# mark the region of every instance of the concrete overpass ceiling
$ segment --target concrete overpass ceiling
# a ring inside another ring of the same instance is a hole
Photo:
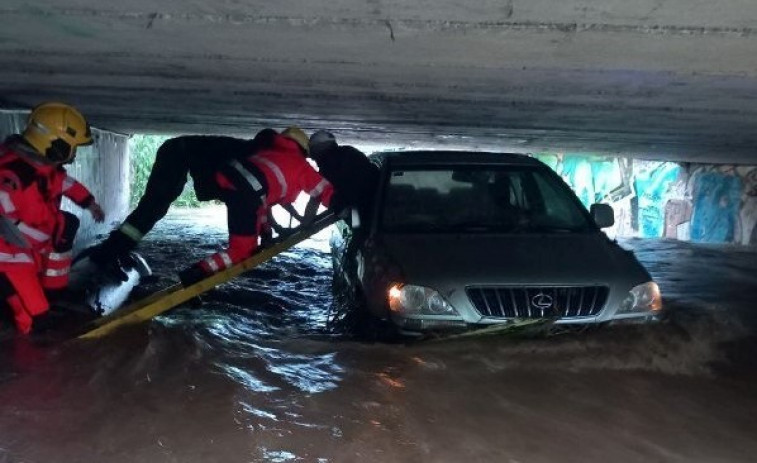
[[[124,132],[249,134],[262,126],[299,124],[309,129],[333,127],[343,139],[393,146],[440,146],[519,151],[550,149],[631,155],[672,160],[757,163],[757,3],[750,0],[566,0],[452,1],[320,0],[310,1],[182,0],[153,1],[75,0],[5,0],[0,8],[0,103],[7,108],[28,107],[44,99],[61,99],[79,106],[98,127]]]

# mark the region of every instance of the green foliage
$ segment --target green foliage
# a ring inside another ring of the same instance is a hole
[[[133,135],[129,141],[129,147],[131,166],[131,186],[130,203],[132,207],[135,206],[144,193],[147,182],[155,159],[155,155],[161,144],[169,138],[168,136],[146,135]],[[173,203],[175,206],[188,207],[199,207],[200,203],[196,197],[190,181],[188,182],[179,198]]]

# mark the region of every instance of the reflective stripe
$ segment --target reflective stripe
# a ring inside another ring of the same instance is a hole
[[[0,205],[3,209],[5,213],[10,213],[15,211],[16,209],[14,204],[10,197],[9,193],[6,191],[0,191]]]
[[[0,262],[11,263],[33,263],[32,257],[26,254],[20,253],[13,254],[5,253],[0,252]]]
[[[142,239],[144,235],[135,227],[127,222],[125,222],[119,227],[119,231],[136,242],[138,242]]]
[[[72,177],[68,176],[66,176],[64,180],[62,186],[64,192],[73,186],[74,186],[75,182],[75,181]]]
[[[53,252],[48,255],[48,260],[53,261],[66,261],[71,259],[72,257],[72,251],[66,251],[68,252],[59,253]]]
[[[260,162],[268,167],[274,174],[281,186],[282,191],[281,196],[282,198],[286,196],[287,191],[288,187],[285,177],[282,172],[278,165],[271,161],[261,156],[260,156],[253,159]]]
[[[220,252],[222,253],[218,253],[218,254],[223,261],[225,268],[229,268],[234,265],[228,253],[224,252]]]
[[[68,275],[70,270],[67,266],[66,268],[58,269],[46,269],[44,273],[44,276],[49,277],[58,277]]]
[[[220,269],[215,261],[214,256],[205,259],[205,262],[211,270],[212,272],[216,272]]]
[[[329,183],[326,179],[322,179],[310,192],[307,192],[308,195],[312,197],[317,197],[321,195],[326,187],[330,184]]]
[[[17,225],[19,230],[25,235],[35,240],[35,241],[42,242],[50,239],[50,236],[39,230],[29,226],[22,222]]]
[[[236,160],[232,160],[229,164],[240,173],[256,192],[260,192],[263,191],[263,186],[259,181],[250,171],[246,169]]]

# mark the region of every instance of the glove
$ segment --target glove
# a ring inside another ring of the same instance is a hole
[[[262,231],[260,235],[260,246],[262,247],[266,247],[274,243],[273,233],[272,229],[269,228]]]
[[[129,252],[136,247],[137,243],[118,230],[114,230],[105,241],[82,252],[81,257],[87,256],[95,264],[101,269],[107,278],[113,279],[119,281],[125,281],[129,278],[123,268],[133,262]]]
[[[90,255],[90,259],[97,264],[103,264],[109,261],[113,261],[126,256],[137,246],[137,242],[133,240],[118,230],[115,230],[101,243],[89,249]]]
[[[82,252],[82,257],[88,257],[92,263],[96,265],[102,273],[105,278],[120,281],[128,281],[128,274],[123,270],[119,256],[111,253],[106,247],[100,244]]]
[[[187,287],[192,285],[210,276],[199,264],[195,264],[179,272],[178,276],[182,286]]]

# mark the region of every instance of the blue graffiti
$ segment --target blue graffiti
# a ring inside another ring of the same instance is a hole
[[[630,225],[643,237],[653,238],[665,236],[666,205],[670,197],[681,197],[671,190],[685,170],[676,163],[645,161],[633,164],[632,172],[626,172],[616,158],[588,155],[540,153],[535,156],[553,169],[570,185],[583,204],[588,206],[592,203],[635,194],[635,201],[631,200],[631,212],[634,218]],[[691,241],[715,243],[725,243],[739,241],[740,215],[742,204],[741,196],[745,189],[744,183],[750,184],[750,180],[743,180],[737,175],[715,171],[696,174],[693,178],[691,217],[689,232]],[[757,226],[751,234],[757,236]]]
[[[695,180],[693,204],[694,212],[691,224],[691,241],[714,243],[733,242],[736,225],[736,219],[739,213],[741,202],[742,181],[739,177],[718,172],[708,172],[698,175]]]
[[[622,184],[620,169],[616,158],[609,158],[592,156],[568,155],[560,157],[546,153],[542,153],[535,156],[546,164],[561,176],[569,184],[583,204],[587,207],[596,202],[602,201],[608,193]]]
[[[634,179],[634,187],[638,200],[638,222],[640,237],[662,237],[664,230],[665,209],[667,194],[671,185],[678,177],[680,173],[680,167],[674,163],[665,162],[657,165],[652,169],[645,172],[638,172]]]

